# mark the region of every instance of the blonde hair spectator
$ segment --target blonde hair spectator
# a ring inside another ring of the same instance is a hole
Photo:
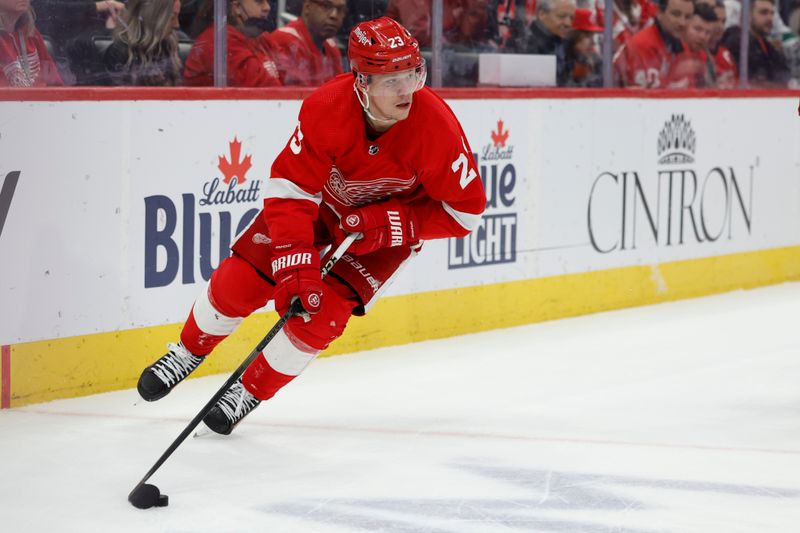
[[[179,84],[181,76],[181,62],[178,51],[178,43],[176,31],[179,27],[178,16],[180,9],[180,0],[131,0],[127,3],[125,12],[118,19],[119,23],[114,31],[114,41],[105,54],[104,60],[112,83],[116,85],[141,85],[158,86]]]

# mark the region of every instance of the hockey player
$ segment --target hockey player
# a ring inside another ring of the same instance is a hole
[[[137,388],[144,399],[154,401],[164,396],[201,364],[205,357],[249,315],[273,298],[278,313],[285,314],[294,298],[299,298],[307,316],[294,316],[203,420],[215,432],[228,435],[241,419],[301,373],[306,366],[335,339],[342,335],[351,315],[364,315],[403,263],[417,253],[423,240],[465,236],[478,224],[487,199],[471,151],[458,120],[443,100],[424,85],[427,71],[416,40],[398,23],[386,17],[358,24],[350,34],[348,54],[353,73],[340,75],[311,94],[302,104],[298,124],[283,151],[275,159],[265,191],[264,209],[232,247],[232,256],[224,260],[194,304],[181,334],[181,343],[168,345],[169,352],[143,371]],[[362,234],[324,280],[320,277],[320,251],[343,240],[346,233]]]

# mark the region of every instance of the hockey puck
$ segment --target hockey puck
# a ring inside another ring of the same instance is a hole
[[[169,499],[167,495],[162,495],[157,486],[150,484],[143,484],[134,488],[128,497],[128,501],[135,507],[141,509],[147,509],[153,507],[166,507],[169,503]]]

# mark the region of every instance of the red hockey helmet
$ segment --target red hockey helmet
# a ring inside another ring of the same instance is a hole
[[[405,27],[389,17],[382,17],[360,23],[351,32],[349,37],[348,54],[351,67],[354,72],[365,75],[376,74],[388,74],[403,70],[420,68],[424,66],[424,60],[420,53],[418,42]]]

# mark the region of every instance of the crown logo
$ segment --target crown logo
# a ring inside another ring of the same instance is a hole
[[[667,164],[693,163],[696,146],[696,138],[690,122],[686,120],[683,114],[678,115],[676,114],[671,116],[670,120],[666,122],[659,135],[658,139],[657,150],[659,158],[658,164]]]

